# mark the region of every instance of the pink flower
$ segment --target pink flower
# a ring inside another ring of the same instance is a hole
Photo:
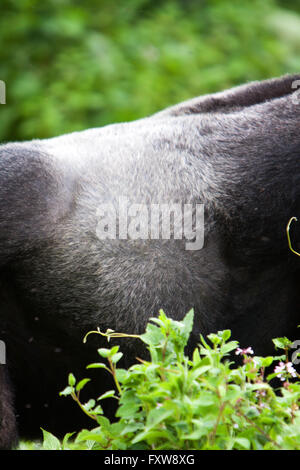
[[[238,348],[237,347],[235,354],[238,355],[250,354],[254,354],[252,347],[249,347],[244,349]]]

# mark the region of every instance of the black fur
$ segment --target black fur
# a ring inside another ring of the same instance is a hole
[[[81,418],[82,414],[71,401],[57,396],[66,384],[68,371],[72,371],[80,377],[85,376],[84,366],[96,360],[95,344],[99,345],[99,337],[83,345],[82,338],[86,332],[97,327],[132,333],[143,332],[148,319],[163,308],[168,315],[180,320],[190,308],[195,308],[194,342],[200,335],[228,327],[244,347],[251,345],[257,355],[272,352],[271,338],[286,335],[295,340],[299,321],[300,260],[288,250],[285,228],[291,216],[300,216],[300,107],[292,85],[300,76],[287,76],[278,79],[252,83],[225,92],[193,99],[136,122],[108,126],[46,140],[5,144],[0,147],[0,339],[6,342],[7,364],[0,369],[0,447],[9,448],[17,442],[15,415],[12,410],[13,392],[18,426],[21,435],[35,436],[41,427],[56,433],[75,430],[86,424]],[[205,231],[204,248],[192,252],[185,249],[185,240],[101,240],[97,237],[98,207],[108,202],[117,208],[119,196],[127,198],[129,203],[205,203]],[[128,364],[140,354],[138,341],[126,341],[122,347]],[[291,233],[295,249],[299,248],[300,228],[295,222]],[[101,383],[108,377],[104,372]]]

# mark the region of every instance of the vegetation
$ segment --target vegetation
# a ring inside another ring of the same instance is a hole
[[[176,102],[205,93],[217,91],[237,84],[299,71],[300,29],[300,3],[271,0],[247,0],[240,2],[233,0],[183,0],[84,0],[1,0],[0,31],[0,79],[5,81],[7,86],[7,105],[1,105],[0,141],[18,140],[49,137],[64,133],[121,121],[127,121],[148,115]]]
[[[193,326],[193,311],[189,312],[181,322],[170,319],[161,311],[159,317],[151,319],[144,334],[139,337],[147,346],[151,357],[149,361],[142,360],[128,369],[119,369],[117,365],[122,356],[117,345],[110,349],[100,348],[97,353],[107,361],[92,364],[87,367],[104,369],[113,376],[117,390],[110,390],[96,399],[91,399],[86,403],[80,402],[80,392],[89,380],[85,378],[77,382],[73,374],[69,374],[69,382],[62,395],[72,397],[97,426],[91,430],[83,430],[76,435],[68,433],[61,443],[56,437],[44,430],[44,449],[142,450],[160,450],[164,449],[181,450],[229,450],[233,449],[242,450],[300,450],[300,386],[299,375],[288,358],[288,352],[293,343],[286,338],[274,339],[275,348],[284,350],[281,356],[256,357],[251,347],[241,349],[236,341],[230,340],[231,331],[227,330],[208,335],[209,343],[201,336],[201,344],[194,350],[191,360],[183,353]],[[101,403],[104,399],[118,400],[117,422],[111,423],[103,414]],[[243,359],[242,364],[237,365],[229,359],[233,351]],[[276,391],[269,383],[276,377],[283,383]],[[115,332],[108,332],[107,337],[116,336]],[[273,372],[266,374],[266,368],[272,368]],[[297,356],[297,350],[293,355],[294,362]]]

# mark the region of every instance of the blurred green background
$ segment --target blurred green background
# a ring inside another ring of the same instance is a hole
[[[176,102],[205,93],[217,91],[248,81],[267,78],[300,71],[300,1],[258,0],[231,1],[211,0],[48,0],[0,0],[0,79],[5,81],[7,88],[6,105],[0,105],[0,142],[47,137],[115,122],[132,120],[148,115]]]

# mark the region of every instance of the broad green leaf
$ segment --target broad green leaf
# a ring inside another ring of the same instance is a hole
[[[69,439],[73,436],[74,436],[75,432],[70,432],[72,433],[68,433],[64,436],[62,444],[63,451],[64,450],[67,448],[68,448],[69,443]]]
[[[83,389],[83,388],[86,384],[87,383],[92,379],[89,378],[85,378],[78,382],[76,386],[76,390],[77,392]]]
[[[75,377],[71,372],[68,377],[68,384],[73,387],[75,385],[76,381]]]
[[[104,446],[107,444],[108,437],[100,430],[89,431],[87,430],[82,430],[77,436],[75,440],[76,443],[87,441],[91,440],[99,443]]]
[[[240,438],[234,438],[234,442],[244,449],[249,450],[251,447],[251,442],[246,438],[242,438],[242,437]]]
[[[125,369],[116,369],[115,374],[116,372],[116,377],[117,379],[120,383],[125,382],[129,375],[129,372]]]
[[[87,369],[93,368],[97,368],[108,369],[107,365],[103,363],[92,363],[86,366]]]
[[[59,439],[49,432],[41,428],[43,433],[43,448],[47,450],[62,450],[62,448]]]
[[[120,353],[116,353],[111,356],[111,360],[114,364],[116,363],[122,358],[123,354],[124,353],[118,352]]]
[[[94,399],[90,399],[90,400],[82,405],[83,407],[86,411],[90,411],[95,405],[96,403]]]
[[[212,366],[211,365],[207,365],[205,366],[201,366],[191,372],[191,378],[194,380],[198,378],[201,375],[210,370]]]
[[[166,430],[150,429],[140,433],[135,437],[131,440],[133,444],[143,441],[150,442],[164,440],[168,441],[168,440],[172,442],[172,437],[168,431]],[[174,443],[174,438],[173,441]]]
[[[230,342],[225,344],[221,346],[220,350],[222,354],[225,354],[231,351],[236,349],[238,346],[238,342],[236,341],[230,341]]]
[[[287,338],[285,337],[279,337],[281,338],[276,338],[272,340],[276,348],[283,349],[289,348],[289,347],[294,343]]]
[[[146,429],[150,429],[155,426],[162,421],[166,419],[173,413],[173,409],[165,409],[162,407],[151,409],[147,417],[146,424]]]
[[[99,348],[98,350],[98,354],[102,357],[107,358],[111,356],[111,349],[103,348]]]
[[[74,387],[68,386],[64,389],[64,390],[60,392],[61,397],[62,396],[66,396],[71,395],[74,391]]]
[[[97,398],[97,400],[102,400],[106,398],[115,397],[115,390],[110,390],[106,392]]]
[[[139,409],[139,405],[134,405],[130,403],[129,404],[125,404],[120,406],[117,411],[116,413],[116,417],[125,418],[129,418],[133,416],[138,410]]]

